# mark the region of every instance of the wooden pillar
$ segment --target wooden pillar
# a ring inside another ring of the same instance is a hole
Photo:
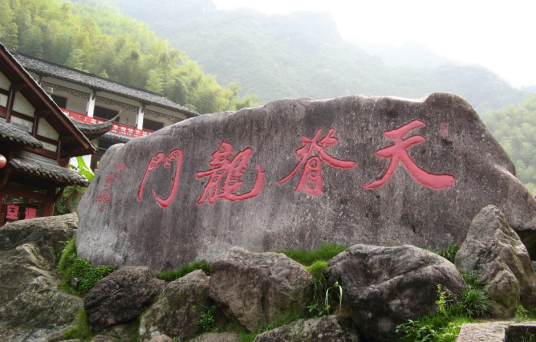
[[[12,110],[13,108],[14,100],[16,93],[16,91],[12,84],[9,92],[8,99],[6,107],[6,115],[5,120],[6,118],[6,123],[10,123],[11,119]]]

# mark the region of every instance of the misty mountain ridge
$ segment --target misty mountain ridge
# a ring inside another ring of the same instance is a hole
[[[410,43],[398,48],[382,48],[344,41],[330,13],[303,12],[267,15],[252,9],[218,10],[210,0],[161,0],[157,9],[147,0],[111,0],[123,13],[145,22],[160,36],[169,40],[171,45],[186,52],[188,56],[202,65],[205,72],[216,75],[221,84],[239,81],[242,87],[241,94],[256,93],[262,103],[285,98],[308,97],[322,99],[354,94],[369,96],[394,96],[412,98],[421,98],[438,91],[453,92],[465,97],[479,113],[521,102],[529,94],[512,87],[503,79],[485,67],[456,63],[436,54],[421,44]]]
[[[401,46],[387,45],[371,42],[358,40],[354,38],[345,38],[345,40],[363,50],[370,55],[377,55],[384,61],[387,66],[394,67],[412,67],[435,68],[443,64],[448,63],[458,65],[462,65],[463,63],[449,59],[436,53],[421,43],[416,41],[409,41]]]

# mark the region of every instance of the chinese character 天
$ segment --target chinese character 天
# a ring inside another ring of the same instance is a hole
[[[406,168],[415,181],[426,187],[436,190],[440,190],[452,187],[455,180],[455,176],[446,174],[439,175],[430,173],[418,166],[408,153],[407,149],[411,146],[425,142],[425,137],[416,134],[405,139],[401,139],[411,131],[418,128],[426,126],[424,122],[420,120],[414,120],[394,130],[384,131],[384,136],[396,143],[381,149],[375,153],[378,158],[389,159],[389,163],[385,171],[379,180],[374,181],[379,175],[374,178],[370,181],[361,185],[367,189],[374,189],[382,186],[392,177],[400,163]]]

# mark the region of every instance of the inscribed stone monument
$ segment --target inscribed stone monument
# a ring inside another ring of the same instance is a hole
[[[351,96],[319,101],[304,99],[275,101],[259,108],[205,115],[183,121],[123,145],[114,145],[103,157],[97,174],[77,208],[80,218],[77,241],[78,254],[96,264],[145,265],[156,271],[175,268],[193,260],[211,260],[234,245],[253,251],[271,251],[286,248],[310,249],[326,241],[346,244],[411,245],[439,248],[455,243],[462,244],[473,217],[484,207],[492,203],[504,213],[509,223],[520,235],[532,255],[536,252],[533,235],[536,222],[536,200],[515,176],[514,165],[469,104],[459,96],[447,93],[435,93],[420,101],[385,97]]]

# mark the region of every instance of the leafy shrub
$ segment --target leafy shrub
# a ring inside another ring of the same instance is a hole
[[[216,306],[210,306],[212,307],[208,308],[201,313],[201,317],[198,323],[202,328],[204,333],[212,331],[214,328],[215,323],[215,319],[214,315],[216,310]]]
[[[205,274],[209,276],[211,271],[211,266],[210,264],[198,261],[195,261],[188,264],[183,265],[176,270],[163,272],[156,274],[156,278],[164,280],[170,282],[182,277],[194,271],[199,270],[204,270]]]
[[[114,266],[102,265],[94,268],[88,260],[77,256],[76,251],[76,236],[68,242],[62,252],[58,268],[61,276],[60,286],[69,292],[76,293],[82,293],[86,292],[94,286],[98,281],[115,271],[116,267]],[[76,289],[70,286],[69,281],[72,278],[76,278],[79,282],[78,286]]]

